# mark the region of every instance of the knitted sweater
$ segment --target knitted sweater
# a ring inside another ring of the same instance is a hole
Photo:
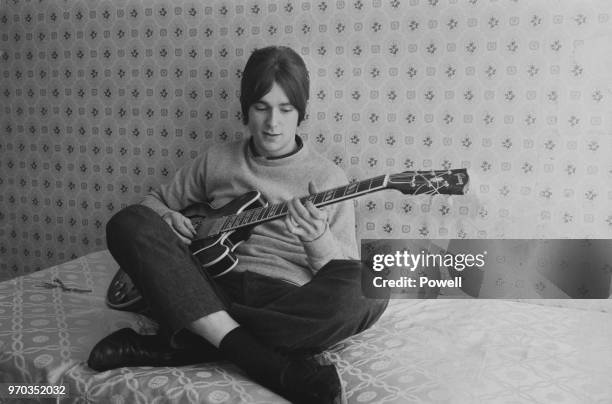
[[[251,190],[259,190],[265,201],[272,204],[307,195],[309,181],[313,181],[319,192],[347,184],[347,178],[341,169],[313,150],[306,144],[297,152],[286,157],[273,159],[253,155],[247,138],[238,142],[213,146],[189,164],[177,171],[173,179],[145,196],[141,203],[162,215],[170,210],[178,211],[196,202],[208,202],[215,208],[220,208],[237,197]],[[309,281],[315,272],[332,259],[358,259],[355,231],[355,215],[352,201],[345,201],[322,208],[328,211],[329,226],[325,233],[315,241],[303,243],[287,230],[283,219],[279,219],[260,224],[254,228],[249,239],[238,246],[235,252],[240,260],[234,271],[250,271],[301,285]]]

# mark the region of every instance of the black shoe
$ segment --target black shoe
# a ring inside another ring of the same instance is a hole
[[[313,403],[322,404],[336,404],[345,402],[341,381],[334,365],[333,364],[323,365],[317,363],[311,359],[302,359],[300,360],[292,360],[283,371],[281,375],[281,387],[283,395],[294,403],[299,404],[309,404]]]
[[[88,361],[88,366],[93,369],[99,371],[131,366],[179,366],[205,362],[208,358],[203,358],[197,349],[174,349],[160,337],[156,335],[140,335],[130,328],[123,328],[105,337],[95,345],[90,354]]]

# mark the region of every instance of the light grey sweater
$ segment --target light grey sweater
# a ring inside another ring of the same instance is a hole
[[[259,190],[266,201],[272,204],[307,195],[309,181],[313,181],[319,192],[347,184],[347,177],[341,169],[313,150],[306,144],[297,152],[287,157],[272,159],[253,155],[247,138],[237,142],[215,145],[176,173],[172,180],[145,196],[141,203],[162,215],[170,210],[178,211],[194,203],[208,202],[215,208],[220,208],[235,198],[251,190]],[[235,249],[240,262],[234,270],[239,271],[247,270],[301,285],[309,281],[315,272],[332,259],[358,259],[355,231],[355,216],[353,204],[350,200],[325,207],[329,217],[329,228],[323,235],[313,242],[302,243],[299,239],[288,231],[283,220],[279,219],[260,224],[254,228],[250,238]]]

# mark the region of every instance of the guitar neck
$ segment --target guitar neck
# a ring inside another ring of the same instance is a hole
[[[314,194],[299,198],[302,204],[309,200],[313,203],[315,207],[321,207],[329,205],[387,188],[387,184],[389,179],[389,175],[382,175],[368,179]],[[261,223],[277,219],[286,216],[288,211],[287,201],[275,204],[247,210],[239,213],[219,218],[219,223],[224,223],[215,231],[218,234]]]

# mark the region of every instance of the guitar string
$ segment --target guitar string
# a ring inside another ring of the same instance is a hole
[[[414,194],[437,195],[441,195],[440,189],[444,188],[445,184],[439,185],[435,185],[428,179],[426,175],[432,176],[433,178],[446,174],[451,174],[453,170],[448,170],[440,171],[433,170],[429,171],[416,171],[408,173],[401,173],[394,176],[395,180],[402,178],[411,179],[413,184],[416,177],[421,178],[425,181],[414,191]],[[250,212],[243,212],[230,216],[235,218],[230,222],[226,222],[233,224],[238,217],[247,213],[250,214],[247,221],[251,221],[255,217],[257,222],[263,218],[261,217],[265,210],[272,207],[260,207],[254,209]],[[350,184],[345,186],[315,194],[315,198],[310,200],[313,200],[320,195],[324,195],[330,192],[335,192],[340,189],[348,189]],[[273,209],[273,215],[280,211],[282,214],[286,206],[286,202],[278,204],[278,208]],[[361,182],[370,181],[370,187],[374,181],[383,176],[378,176]],[[223,224],[221,231],[229,231],[234,226],[230,225],[228,229]],[[421,193],[419,192],[423,186],[428,186],[429,190]],[[308,200],[312,196],[305,196],[299,200]],[[446,186],[449,184],[445,181]],[[268,214],[263,215],[268,217]],[[245,218],[248,216],[242,216]]]
[[[241,216],[246,219],[249,213],[248,219],[245,221],[249,223],[252,219],[257,218],[255,222],[272,217],[276,215],[281,216],[287,212],[286,208],[287,204],[285,201],[268,207],[260,207],[248,210],[247,211],[225,217],[225,223],[220,230],[222,232],[228,231],[233,229],[235,221]],[[325,196],[329,194],[334,195],[339,190],[345,189],[343,196],[347,196],[346,192],[351,186],[357,190],[358,188],[351,184],[338,187],[333,189],[302,197],[299,199],[303,202],[310,199],[313,203],[317,197],[321,196],[323,199],[320,203],[324,202],[326,200]],[[365,183],[369,181],[370,190],[373,182],[378,179],[381,179],[384,175],[357,182],[360,183]],[[265,210],[277,206],[275,208],[262,216]],[[241,218],[238,224],[240,225],[244,224]],[[232,218],[232,221],[227,221],[227,218]]]
[[[423,187],[428,186],[430,189],[420,194],[432,196],[443,194],[439,191],[448,185],[448,181],[440,185],[434,185],[427,176],[428,175],[435,177],[446,174],[451,174],[452,170],[447,170],[443,172],[433,170],[431,171],[416,171],[412,173],[402,173],[395,175],[392,181],[397,182],[401,182],[403,178],[406,180],[410,179],[412,183],[417,177],[425,181],[415,189],[414,194],[419,194],[419,192]],[[254,217],[260,217],[263,212],[272,207],[262,207],[254,209],[249,220],[250,220]],[[483,229],[476,225],[473,220],[468,220],[466,221],[462,221],[463,226],[462,227],[466,225],[475,229],[477,233],[482,231]],[[286,203],[279,204],[279,208],[274,209],[274,212],[282,212]],[[370,186],[376,177],[365,181],[370,181]],[[223,225],[222,231],[229,231]],[[433,204],[433,199],[430,199],[429,205]],[[315,195],[324,194],[330,191],[326,191]],[[233,223],[235,219],[230,222]],[[303,198],[309,198],[308,196]],[[231,216],[237,216],[240,214]]]
[[[394,178],[401,177],[407,177],[406,179],[413,179],[418,176],[421,177],[429,184],[430,188],[428,191],[421,193],[432,197],[430,200],[429,205],[433,204],[433,196],[440,195],[439,189],[443,188],[443,185],[438,186],[434,186],[422,173],[417,174],[417,176],[405,173],[403,173]],[[461,222],[464,226],[467,225],[475,229],[477,233],[483,231],[483,229],[476,225],[473,220],[466,220]],[[422,187],[428,184],[422,184],[415,190],[415,194],[417,194],[421,187]],[[426,172],[424,173],[434,175],[436,174],[433,170],[432,172]],[[446,174],[450,174],[451,172],[450,170],[445,172]]]
[[[477,233],[483,231],[483,229],[476,225],[473,220],[467,220],[460,222],[465,225],[466,224],[476,230]],[[440,194],[438,191],[439,187],[437,190],[435,187],[432,187],[430,191],[424,194],[431,195],[432,197],[435,195]],[[426,177],[423,178],[427,181],[428,181]],[[430,201],[431,205],[432,201]]]

